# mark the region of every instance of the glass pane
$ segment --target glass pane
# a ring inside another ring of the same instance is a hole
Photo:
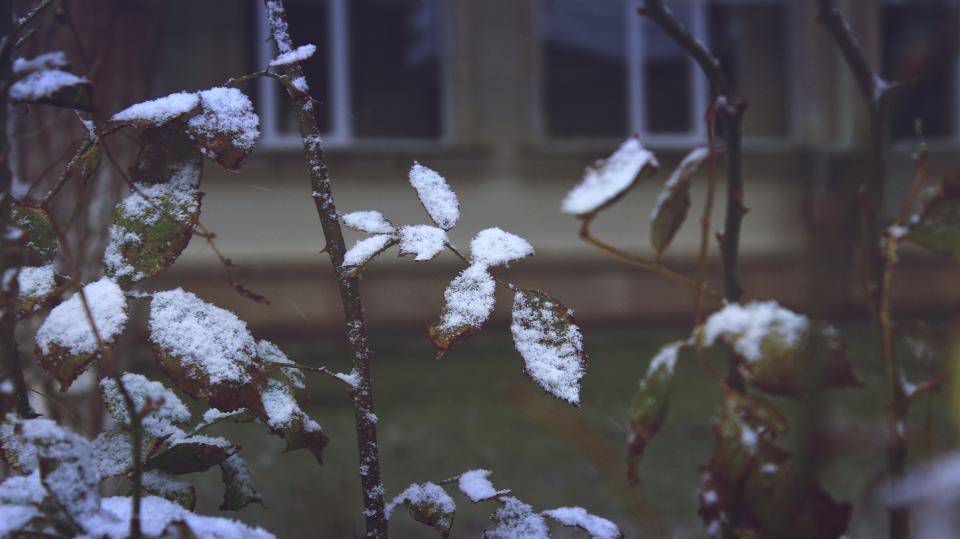
[[[434,0],[349,0],[348,4],[349,16],[352,118],[354,134],[360,137],[402,137],[423,138],[438,137],[442,131],[442,89],[440,77],[440,37],[438,3]]]
[[[320,101],[316,106],[318,111],[319,125],[322,132],[328,132],[331,126],[329,96],[329,41],[328,37],[329,7],[324,0],[295,0],[284,3],[288,14],[289,29],[294,45],[310,43],[317,45],[317,51],[311,58],[301,64],[312,95]],[[294,108],[285,91],[279,91],[279,130],[283,133],[298,133],[299,129]]]
[[[686,133],[693,130],[692,92],[692,78],[691,65],[687,55],[676,43],[655,24],[644,18],[642,23],[643,41],[642,46],[643,68],[641,72],[645,90],[643,106],[646,130],[650,133]],[[689,3],[668,5],[672,12],[687,28],[691,28],[691,11]]]
[[[783,136],[789,134],[791,105],[788,92],[791,57],[789,51],[789,26],[787,20],[787,10],[785,4],[765,1],[712,2],[708,9],[708,24],[711,49],[717,57],[739,96],[747,100],[749,107],[744,119],[744,134],[748,136]]]
[[[621,137],[628,133],[626,68],[624,47],[625,31],[623,2],[603,0],[543,0],[543,57],[545,121],[547,134],[556,137]]]
[[[950,136],[957,132],[954,124],[957,113],[955,72],[957,59],[957,9],[955,1],[914,1],[908,2],[889,2],[883,6],[883,76],[889,80],[912,81],[895,100],[891,113],[891,133],[893,137],[914,137],[914,118],[922,119],[924,134],[931,137]]]

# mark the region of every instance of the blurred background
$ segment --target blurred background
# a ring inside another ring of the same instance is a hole
[[[593,160],[607,156],[632,132],[657,154],[662,168],[596,221],[595,234],[627,251],[649,255],[649,214],[670,170],[691,149],[705,144],[709,86],[695,65],[660,31],[636,14],[634,0],[288,0],[293,42],[317,44],[317,53],[303,65],[319,111],[339,211],[377,209],[398,225],[428,222],[406,177],[415,160],[443,174],[459,196],[462,218],[450,237],[464,251],[477,231],[495,225],[530,240],[538,254],[500,273],[515,284],[546,290],[575,310],[591,360],[581,412],[555,403],[525,380],[509,339],[509,298],[502,296],[488,329],[437,361],[424,328],[438,317],[445,285],[462,267],[453,255],[418,263],[387,252],[366,269],[361,286],[375,351],[374,375],[388,497],[413,481],[437,480],[477,467],[494,469],[493,482],[541,509],[573,503],[620,523],[630,537],[701,537],[696,511],[697,468],[712,451],[710,415],[720,391],[689,357],[682,358],[673,414],[641,464],[641,485],[628,489],[624,477],[626,409],[632,389],[659,345],[690,331],[693,294],[654,274],[622,264],[578,240],[579,221],[558,211],[561,200]],[[867,111],[833,41],[818,23],[813,0],[678,0],[669,5],[696,37],[713,49],[748,107],[744,125],[745,218],[741,243],[742,283],[749,299],[769,299],[840,325],[865,388],[824,396],[824,434],[847,432],[851,438],[823,456],[828,489],[837,498],[860,502],[883,468],[881,376],[856,259],[856,192],[864,178]],[[349,369],[340,307],[312,199],[295,118],[282,88],[266,78],[245,87],[261,117],[262,138],[241,172],[233,175],[210,163],[205,170],[202,221],[244,285],[269,299],[267,306],[237,295],[215,254],[200,237],[167,273],[144,284],[146,290],[180,286],[246,319],[255,335],[276,341],[295,361]],[[33,53],[64,48],[79,73],[92,78],[102,115],[175,91],[204,89],[264,67],[274,55],[260,1],[248,0],[66,0],[32,43]],[[956,0],[847,0],[840,3],[869,59],[886,79],[912,81],[891,112],[886,215],[894,215],[913,178],[916,118],[922,119],[933,181],[956,166],[960,143],[959,11]],[[248,508],[239,516],[285,536],[349,537],[362,530],[351,409],[347,397],[327,379],[316,379],[311,413],[333,437],[324,468],[313,467],[308,454],[279,455],[282,443],[249,426],[226,429],[240,440],[268,508]],[[926,321],[929,334],[949,336],[960,298],[956,267],[940,258],[907,249],[895,277],[894,312],[900,322]],[[32,109],[15,119],[16,170],[23,189],[54,180],[82,132],[73,117]],[[125,189],[114,169],[103,167],[97,177],[59,210],[73,216],[71,231],[92,275],[96,274],[111,209]],[[933,396],[908,426],[917,459],[949,449],[953,437],[942,399]],[[705,177],[694,180],[691,216],[664,259],[666,266],[688,275],[694,271]],[[131,370],[153,372],[141,325],[126,337]],[[455,531],[475,537],[493,507],[469,507],[463,499]],[[854,536],[876,536],[880,515],[865,502],[854,511]],[[391,523],[398,537],[427,537],[429,533],[398,514]],[[934,360],[903,342],[909,368],[923,370]],[[208,476],[206,511],[217,511],[219,478]],[[124,166],[132,162],[136,143],[114,149]],[[712,244],[711,279],[719,288],[719,260]],[[713,229],[723,222],[723,203],[714,208]]]

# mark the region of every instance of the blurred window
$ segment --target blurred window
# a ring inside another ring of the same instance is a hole
[[[895,138],[913,138],[915,120],[920,118],[925,136],[933,138],[957,137],[958,133],[958,78],[960,74],[958,70],[958,2],[954,0],[919,0],[901,1],[885,0],[882,9],[882,42],[883,78],[908,83],[893,101],[891,113],[891,135]]]
[[[434,140],[443,136],[444,108],[442,76],[440,12],[441,0],[287,0],[286,5],[291,37],[295,46],[310,43],[317,46],[317,52],[302,64],[312,95],[317,98],[318,118],[326,142],[330,145],[343,145],[359,140]],[[298,125],[294,109],[282,88],[274,80],[262,79],[258,88],[265,143],[276,146],[300,144]],[[261,38],[259,65],[266,65],[275,54],[262,9],[258,7]]]
[[[707,81],[690,57],[652,22],[635,14],[635,0],[542,0],[543,34],[543,106],[545,135],[551,138],[621,137],[634,131],[659,142],[685,144],[704,140],[706,130],[703,120],[711,98]],[[783,0],[676,0],[667,4],[680,21],[719,58],[738,95],[750,103],[750,112],[745,118],[744,130],[747,137],[781,138],[790,135],[793,105],[789,91],[792,67],[790,3]]]

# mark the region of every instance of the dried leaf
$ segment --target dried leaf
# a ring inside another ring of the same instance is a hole
[[[562,211],[580,217],[587,217],[611,205],[628,192],[644,171],[652,174],[659,166],[655,156],[641,145],[638,137],[634,136],[628,139],[607,159],[597,161],[586,169],[580,183],[567,194],[562,205]]]
[[[133,171],[134,176],[138,182],[146,184],[165,183],[187,171],[195,171],[194,187],[198,187],[203,168],[203,159],[196,142],[186,131],[186,125],[182,122],[176,121],[159,127],[150,127],[141,131],[141,145]]]
[[[427,330],[433,344],[439,351],[440,356],[467,337],[479,330],[489,317],[493,310],[495,299],[494,295],[496,283],[484,264],[472,264],[451,281],[444,293],[445,304],[441,312],[440,320],[431,325]]]
[[[412,518],[431,527],[445,539],[449,536],[455,515],[456,507],[452,498],[446,493],[442,487],[430,482],[420,484],[412,484],[388,504],[386,511],[389,518],[395,507],[402,503]]]
[[[906,239],[911,242],[933,252],[950,258],[955,262],[960,263],[960,174],[955,174],[945,177],[938,192],[926,201],[920,214],[913,217]]]
[[[31,254],[41,261],[48,263],[52,261],[58,250],[57,238],[51,222],[50,217],[46,210],[40,207],[34,207],[22,202],[16,202],[13,208],[13,222],[19,227],[28,231],[29,235],[27,246]]]
[[[628,441],[628,480],[634,482],[638,481],[636,462],[643,453],[647,444],[658,431],[666,418],[675,370],[675,365],[682,342],[675,342],[662,347],[650,364],[646,374],[639,382],[633,396],[629,412],[631,431]]]
[[[575,325],[571,310],[550,296],[538,290],[517,289],[514,296],[511,330],[515,346],[525,361],[525,372],[546,392],[562,400],[578,406],[580,401],[580,380],[585,373],[586,360],[579,328]]]
[[[259,494],[254,487],[250,473],[243,459],[235,454],[220,463],[222,478],[225,488],[223,501],[219,509],[224,510],[238,511],[251,503],[259,503],[262,507],[263,503]]]
[[[667,248],[685,220],[690,206],[690,189],[691,179],[709,155],[709,150],[705,148],[697,148],[688,154],[681,162],[668,180],[659,196],[651,217],[651,242],[659,258]]]
[[[175,440],[171,443],[165,444],[164,448],[146,461],[146,468],[159,470],[176,475],[205,471],[211,467],[220,464],[238,451],[240,447],[222,438],[202,436],[193,436]]]

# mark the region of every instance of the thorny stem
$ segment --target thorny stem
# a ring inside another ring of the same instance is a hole
[[[311,180],[312,193],[326,241],[326,251],[329,256],[336,276],[347,327],[349,341],[353,350],[353,370],[358,376],[357,388],[353,395],[359,457],[361,468],[360,476],[363,495],[363,509],[367,539],[386,539],[388,533],[380,471],[380,462],[374,411],[370,365],[371,353],[367,341],[367,333],[359,287],[359,276],[347,274],[343,266],[343,257],[346,249],[335,205],[313,102],[307,94],[305,80],[299,93],[286,86],[295,103]],[[282,0],[264,0],[272,36],[281,54],[293,50]],[[303,76],[300,64],[294,63],[283,68],[290,81],[301,81]]]
[[[887,173],[886,158],[888,143],[888,110],[891,94],[898,86],[883,79],[872,69],[854,34],[833,0],[818,0],[818,19],[838,45],[869,111],[869,152],[866,176],[861,195],[861,227],[866,288],[872,312],[880,331],[880,344],[884,367],[888,431],[887,454],[887,471],[893,480],[905,474],[907,459],[907,445],[903,430],[907,412],[908,401],[893,344],[890,305],[893,267],[896,261],[897,238],[886,233],[886,253],[881,248],[882,235],[880,219]],[[909,535],[909,509],[904,506],[890,509],[889,518],[889,535],[891,539],[906,539]],[[919,164],[926,165],[924,161],[918,164],[918,176],[921,172]]]
[[[633,255],[601,240],[590,233],[589,227],[594,217],[593,215],[583,218],[579,232],[580,238],[607,253],[629,264],[655,272],[675,283],[693,290],[702,290],[704,295],[719,304],[723,302],[722,296],[718,293],[694,280],[673,271],[660,264]]]

